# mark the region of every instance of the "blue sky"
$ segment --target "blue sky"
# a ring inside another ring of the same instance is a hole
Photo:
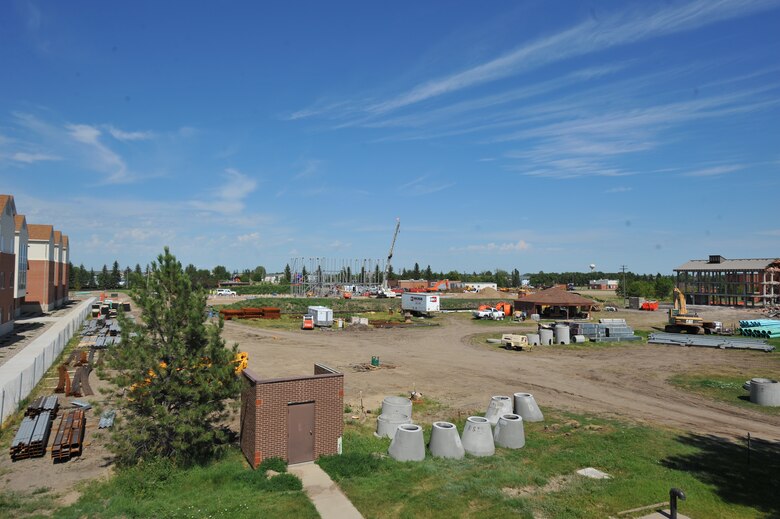
[[[0,85],[0,192],[12,194],[30,223],[52,223],[71,237],[73,262],[98,267],[117,258],[122,265],[148,262],[168,244],[183,263],[239,269],[261,265],[279,271],[292,257],[379,258],[386,256],[396,216],[402,219],[393,265],[430,264],[434,270],[586,271],[591,262],[603,271],[669,272],[680,263],[717,253],[729,258],[780,256],[780,211],[776,200],[780,181],[780,1],[717,0],[616,2],[539,2],[519,2],[77,2],[8,1],[0,4],[0,63],[5,73]]]

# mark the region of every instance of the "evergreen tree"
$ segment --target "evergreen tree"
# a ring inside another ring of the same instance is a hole
[[[104,264],[101,271],[98,275],[98,286],[101,290],[105,290],[109,288],[110,280],[110,276],[107,265]]]
[[[216,281],[217,282],[228,280],[230,274],[227,269],[227,268],[221,265],[217,265],[212,269],[212,274]]]
[[[289,264],[286,264],[284,271],[284,278],[288,284],[289,283],[291,282],[291,275],[292,277],[291,270]]]
[[[132,271],[128,265],[124,270],[123,275],[124,284],[125,288],[129,288],[130,286],[130,276],[132,272]]]
[[[420,269],[418,263],[415,263],[413,268],[412,275],[413,279],[420,279],[421,275]]]
[[[429,264],[424,272],[424,276],[422,277],[428,281],[432,281],[434,278],[434,276],[431,268]]]
[[[115,260],[112,266],[111,272],[109,277],[108,288],[115,289],[119,287],[121,279],[121,274],[119,265],[118,261]]]
[[[227,401],[238,396],[241,386],[240,378],[236,376],[234,359],[237,345],[227,349],[221,335],[223,322],[205,324],[206,294],[202,288],[193,288],[181,265],[166,247],[156,262],[152,262],[148,278],[134,282],[131,297],[141,312],[141,322],[130,321],[120,314],[122,329],[122,347],[110,350],[107,360],[107,370],[102,373],[113,385],[127,390],[126,396],[119,399],[117,404],[124,419],[116,424],[110,444],[120,464],[134,464],[143,459],[170,458],[176,461],[195,462],[209,459],[227,440],[225,431],[219,426],[228,415]]]
[[[515,268],[512,272],[511,279],[511,283],[512,287],[520,287],[521,283],[521,278],[519,270]]]

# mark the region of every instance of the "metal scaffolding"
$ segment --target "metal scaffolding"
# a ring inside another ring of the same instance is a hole
[[[309,296],[318,297],[339,296],[344,292],[350,292],[356,295],[361,295],[377,291],[382,282],[382,274],[384,270],[384,259],[336,259],[320,257],[295,257],[290,260],[291,280],[291,293],[296,296]]]

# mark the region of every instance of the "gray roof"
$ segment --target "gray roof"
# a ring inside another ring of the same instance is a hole
[[[727,259],[723,258],[719,263],[709,263],[708,260],[691,260],[673,270],[678,271],[759,271],[765,269],[774,263],[780,263],[780,259],[776,258],[748,259]]]

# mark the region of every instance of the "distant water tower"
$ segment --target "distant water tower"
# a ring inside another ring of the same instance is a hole
[[[591,273],[595,271],[596,265],[592,263],[591,263],[589,266]]]

